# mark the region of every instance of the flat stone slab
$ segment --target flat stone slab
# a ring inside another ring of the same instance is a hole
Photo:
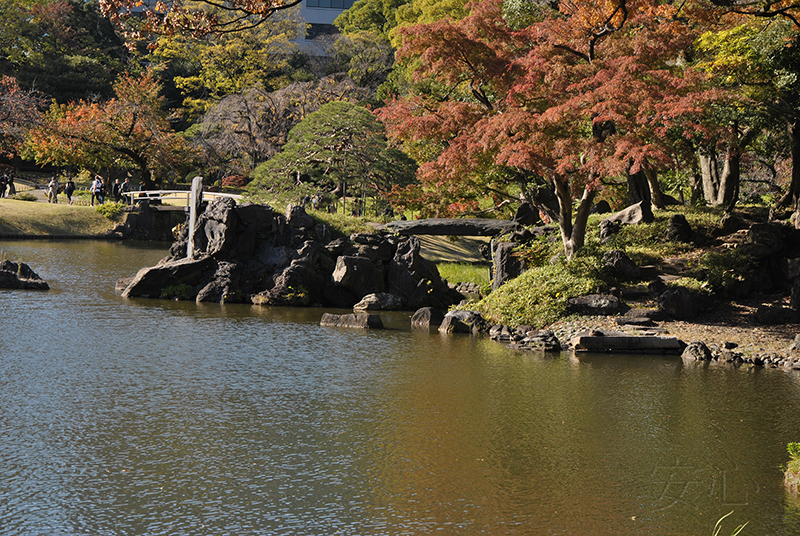
[[[618,335],[616,336],[576,336],[571,340],[571,344],[576,352],[632,353],[666,353],[680,355],[685,345],[682,341],[674,337],[648,336],[628,336]]]
[[[339,315],[328,313],[324,313],[319,326],[361,329],[383,329],[384,325],[379,315],[362,313],[347,314]]]

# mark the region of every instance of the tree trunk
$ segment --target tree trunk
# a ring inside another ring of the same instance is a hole
[[[627,175],[628,193],[628,204],[631,205],[644,201],[651,201],[651,197],[650,186],[642,168],[637,173],[633,174],[629,172]]]
[[[712,206],[721,206],[730,211],[738,200],[741,171],[741,159],[738,149],[729,147],[723,156],[722,170],[720,170],[720,156],[715,150],[709,153],[699,153],[699,159],[704,197],[707,203]]]
[[[788,206],[793,206],[796,213],[800,213],[800,118],[789,123],[788,130],[790,140],[792,165],[791,182],[789,188],[782,198],[776,203],[776,208],[780,208]]]
[[[647,165],[643,165],[642,170],[649,186],[650,198],[653,206],[659,209],[665,209],[666,205],[663,194],[661,190],[657,172]]]
[[[588,219],[596,193],[594,189],[585,188],[573,224],[572,217],[572,198],[569,179],[563,177],[557,177],[554,182],[559,204],[559,214],[558,218],[562,241],[567,259],[571,260],[577,251],[584,246]]]

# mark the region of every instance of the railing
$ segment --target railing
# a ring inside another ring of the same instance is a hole
[[[142,191],[137,191],[123,192],[122,195],[130,198],[134,202],[142,200],[159,200],[163,201],[180,200],[185,199],[187,208],[189,207],[191,196],[191,191],[187,190],[146,190]],[[203,198],[229,197],[239,202],[244,196],[237,194],[230,194],[218,192],[209,192],[203,191]]]

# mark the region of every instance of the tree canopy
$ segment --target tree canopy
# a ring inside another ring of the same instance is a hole
[[[387,192],[393,184],[409,182],[413,176],[416,166],[404,153],[389,146],[386,139],[384,128],[372,112],[362,107],[346,102],[330,102],[308,116],[290,131],[287,143],[279,154],[256,169],[250,192],[256,195],[268,192],[272,195],[292,194],[296,197],[309,194],[330,193],[337,189],[344,199],[348,195]],[[355,190],[347,193],[348,186]],[[345,212],[345,202],[341,208]]]
[[[123,75],[114,84],[115,97],[102,103],[82,101],[62,105],[54,103],[39,124],[26,133],[25,154],[40,163],[60,165],[73,165],[97,171],[107,167],[136,170],[147,187],[152,187],[155,181],[192,164],[191,155],[183,139],[173,132],[161,105],[160,86],[151,71],[139,76]]]

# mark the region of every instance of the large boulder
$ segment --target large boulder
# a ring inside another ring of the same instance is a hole
[[[641,223],[651,223],[655,220],[652,210],[650,202],[646,200],[644,200],[632,205],[631,205],[611,216],[607,219],[611,221],[620,222],[618,223],[633,225]]]
[[[369,294],[381,292],[384,290],[381,275],[373,264],[368,258],[353,256],[340,256],[336,262],[336,266],[332,275],[332,279],[334,284],[350,291],[359,298]]]
[[[696,316],[700,309],[696,295],[688,289],[684,287],[672,287],[661,293],[657,300],[658,309],[670,317],[677,320],[690,320]]]
[[[314,227],[314,221],[312,217],[308,215],[305,209],[302,205],[289,204],[287,207],[285,216],[288,224],[295,227],[307,229]]]
[[[640,269],[638,265],[630,259],[624,251],[620,250],[613,250],[606,253],[603,258],[604,266],[615,279],[622,280],[630,280],[637,279],[640,274]]]
[[[186,288],[185,298],[194,299],[197,291],[196,287],[200,282],[208,270],[216,271],[217,261],[209,256],[199,258],[183,259],[161,263],[155,266],[141,269],[136,275],[133,280],[122,293],[122,297],[140,297],[159,298],[168,289]]]
[[[685,216],[681,214],[675,214],[670,218],[666,234],[667,239],[680,242],[691,242],[694,237],[694,232],[692,229]]]

